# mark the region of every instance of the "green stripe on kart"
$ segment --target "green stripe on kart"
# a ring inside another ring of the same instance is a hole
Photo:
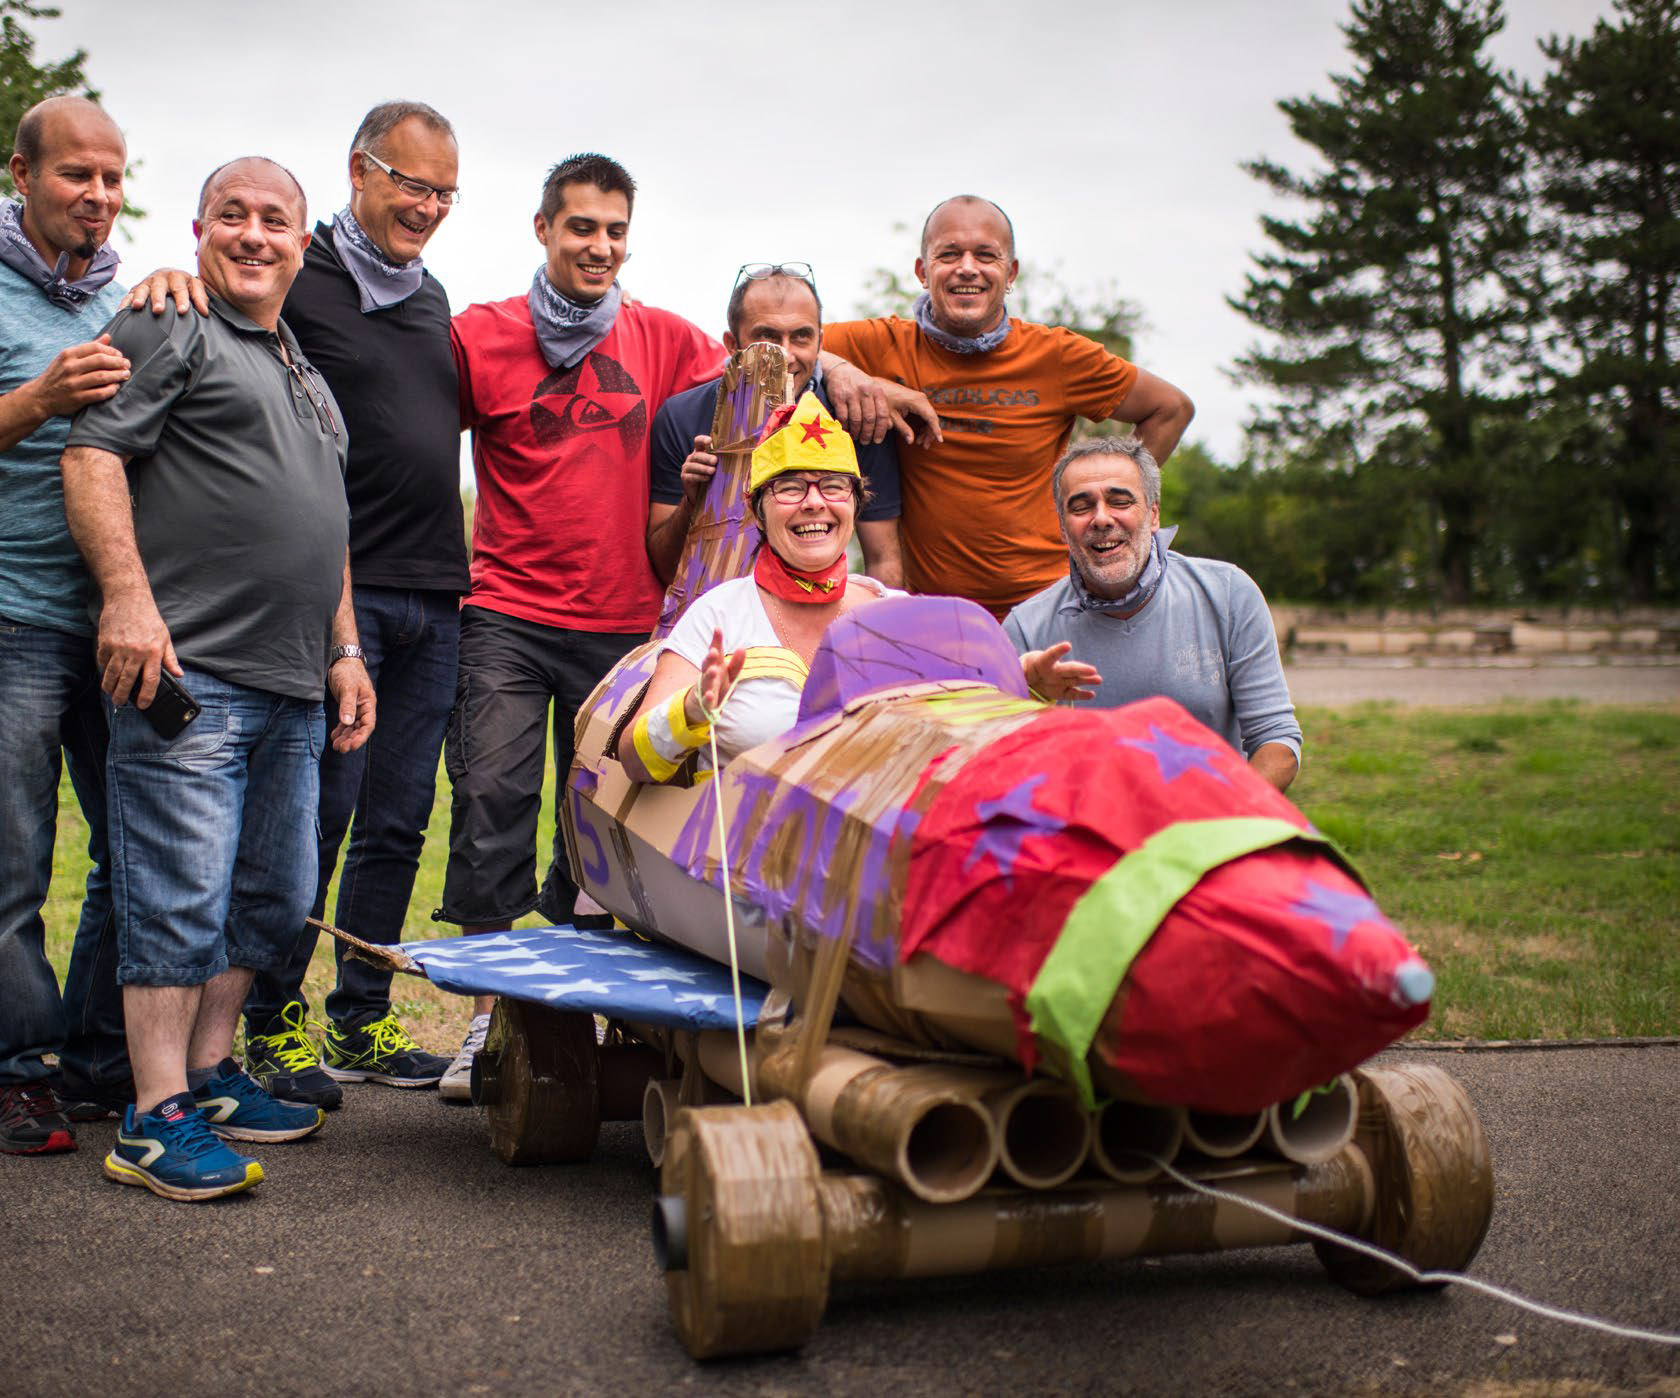
[[[1096,1105],[1086,1057],[1100,1024],[1132,963],[1175,904],[1213,868],[1259,850],[1301,839],[1325,846],[1350,873],[1351,866],[1325,835],[1274,817],[1245,817],[1175,823],[1157,832],[1136,849],[1120,859],[1076,902],[1027,994],[1025,1004],[1032,1033],[1065,1053],[1064,1073],[1078,1089],[1087,1107]]]

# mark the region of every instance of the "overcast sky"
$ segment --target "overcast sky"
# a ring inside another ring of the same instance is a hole
[[[980,192],[1012,214],[1021,256],[1081,290],[1113,284],[1146,313],[1136,358],[1191,393],[1199,408],[1191,433],[1227,461],[1237,456],[1251,395],[1226,377],[1252,332],[1222,299],[1241,289],[1267,197],[1237,163],[1263,154],[1300,167],[1307,159],[1274,106],[1279,98],[1328,91],[1327,74],[1349,67],[1340,31],[1346,0],[1032,0],[857,0],[781,7],[803,22],[779,32],[768,6],[641,0],[582,6],[559,0],[423,0],[246,6],[183,0],[60,0],[63,18],[31,22],[41,60],[87,48],[89,74],[142,164],[129,193],[150,215],[120,247],[125,281],[159,264],[191,265],[191,214],[202,177],[226,158],[260,152],[299,175],[315,216],[328,217],[345,202],[348,141],[367,107],[393,97],[427,100],[452,120],[460,137],[462,201],[429,245],[426,261],[457,307],[524,292],[540,256],[530,223],[546,168],[573,151],[598,149],[622,160],[640,184],[623,283],[634,297],[673,309],[717,334],[736,268],[744,261],[810,261],[831,320],[853,312],[872,268],[891,264],[908,279],[920,222],[933,203],[954,192]],[[1587,31],[1603,0],[1511,0],[1496,59],[1532,75],[1542,68],[1536,36]]]

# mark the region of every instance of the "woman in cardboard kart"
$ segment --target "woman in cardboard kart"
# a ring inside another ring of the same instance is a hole
[[[793,727],[811,660],[831,621],[896,593],[869,577],[848,573],[847,549],[865,493],[852,440],[809,392],[797,402],[774,411],[753,454],[747,493],[762,539],[752,575],[719,584],[693,602],[664,643],[645,697],[619,743],[618,757],[636,780],[666,783],[683,768],[691,752],[708,746],[714,717],[718,752],[722,762]],[[1029,685],[1044,699],[1091,699],[1101,678],[1090,665],[1062,660],[1070,646],[1064,643],[1020,658]]]

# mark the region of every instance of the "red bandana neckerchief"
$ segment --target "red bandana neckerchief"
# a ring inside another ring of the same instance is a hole
[[[793,569],[772,550],[767,543],[760,547],[754,566],[754,580],[774,597],[794,603],[821,604],[836,600],[836,593],[844,588],[848,571],[848,561],[844,550],[829,567],[815,572],[806,572]]]

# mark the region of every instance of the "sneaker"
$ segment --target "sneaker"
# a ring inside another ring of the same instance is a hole
[[[74,1151],[77,1147],[74,1133],[49,1085],[42,1080],[0,1086],[0,1151],[15,1154],[42,1154]]]
[[[104,1162],[104,1174],[120,1183],[144,1186],[161,1197],[179,1201],[202,1201],[241,1191],[261,1182],[264,1176],[261,1164],[230,1149],[214,1134],[203,1114],[195,1108],[191,1093],[183,1092],[166,1099],[146,1114],[137,1114],[132,1104],[127,1107],[117,1131],[116,1144]]]
[[[279,1101],[264,1090],[230,1057],[218,1064],[216,1076],[190,1094],[211,1131],[225,1139],[276,1143],[296,1140],[312,1134],[324,1124],[325,1113],[316,1106]]]
[[[383,1018],[362,1026],[342,1025],[335,1022],[328,1024],[323,1057],[324,1073],[341,1082],[371,1082],[400,1087],[430,1087],[436,1084],[450,1065],[447,1057],[422,1051],[395,1018],[389,1011]]]
[[[471,1070],[474,1059],[485,1044],[491,1016],[487,1012],[472,1019],[461,1049],[440,1080],[438,1088],[440,1095],[446,1100],[471,1101]]]
[[[319,1054],[307,1031],[310,1026],[303,1004],[294,1000],[268,1024],[264,1033],[252,1033],[248,1023],[245,1037],[244,1070],[275,1099],[312,1105],[334,1111],[342,1104],[343,1090],[321,1067]]]
[[[109,1116],[122,1117],[125,1108],[135,1097],[132,1079],[127,1078],[115,1083],[102,1083],[82,1078],[79,1074],[60,1068],[50,1079],[62,1112],[73,1123],[85,1123],[103,1120]]]

